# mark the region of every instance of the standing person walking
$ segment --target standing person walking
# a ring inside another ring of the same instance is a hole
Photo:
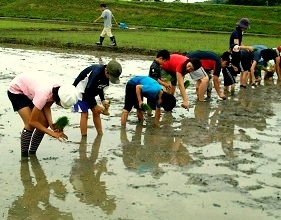
[[[103,41],[105,37],[105,35],[109,36],[112,42],[111,46],[117,46],[116,40],[114,36],[111,31],[112,25],[112,17],[117,25],[119,25],[118,24],[114,17],[112,13],[107,7],[105,4],[101,4],[100,6],[102,11],[102,13],[98,18],[93,21],[94,24],[102,18],[104,19],[104,26],[103,30],[100,35],[100,40],[97,42],[95,43],[98,45],[102,45]]]

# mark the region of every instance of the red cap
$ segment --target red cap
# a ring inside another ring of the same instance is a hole
[[[277,47],[277,49],[280,53],[281,52],[281,45]]]

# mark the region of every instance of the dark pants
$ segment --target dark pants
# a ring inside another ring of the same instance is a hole
[[[139,107],[139,105],[136,93],[136,85],[134,85],[127,83],[125,91],[125,104],[123,109],[124,109],[130,112],[131,111],[133,107],[137,109],[141,109]],[[143,96],[142,99],[143,101]]]

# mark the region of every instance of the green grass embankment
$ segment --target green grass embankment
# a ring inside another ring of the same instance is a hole
[[[34,45],[49,46],[64,48],[71,48],[97,50],[107,50],[124,51],[142,53],[151,53],[155,54],[155,50],[166,48],[174,52],[181,52],[190,51],[198,49],[205,50],[210,50],[220,53],[226,50],[228,46],[229,33],[235,28],[236,22],[243,17],[248,17],[251,21],[251,29],[247,31],[244,37],[243,42],[248,45],[257,44],[263,44],[269,47],[274,47],[281,43],[281,23],[279,18],[281,10],[281,7],[258,7],[200,4],[149,2],[107,1],[105,2],[113,12],[118,22],[124,22],[130,27],[137,28],[133,30],[122,30],[116,26],[113,26],[113,32],[118,42],[118,48],[106,47],[100,47],[93,45],[98,39],[103,26],[102,21],[97,24],[92,24],[92,20],[98,17],[101,12],[99,8],[101,1],[79,0],[51,0],[47,1],[31,0],[2,0],[0,4],[0,16],[5,17],[33,19],[28,21],[0,19],[0,32],[1,30],[0,42],[5,43],[17,43]],[[107,37],[104,45],[109,45],[110,43]],[[221,34],[209,33],[206,31],[217,32]],[[270,37],[265,35],[273,35]]]

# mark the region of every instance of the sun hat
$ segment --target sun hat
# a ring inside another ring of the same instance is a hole
[[[111,60],[107,65],[107,69],[110,76],[110,82],[116,84],[118,84],[120,82],[119,79],[120,74],[121,76],[122,71],[122,67],[120,63],[115,60]]]
[[[58,95],[60,99],[61,106],[66,109],[71,107],[72,106],[77,103],[78,99],[79,93],[75,86],[71,85],[63,85],[59,88],[58,93]]]
[[[243,18],[237,23],[236,24],[236,25],[243,28],[250,29],[250,22],[248,18]]]

